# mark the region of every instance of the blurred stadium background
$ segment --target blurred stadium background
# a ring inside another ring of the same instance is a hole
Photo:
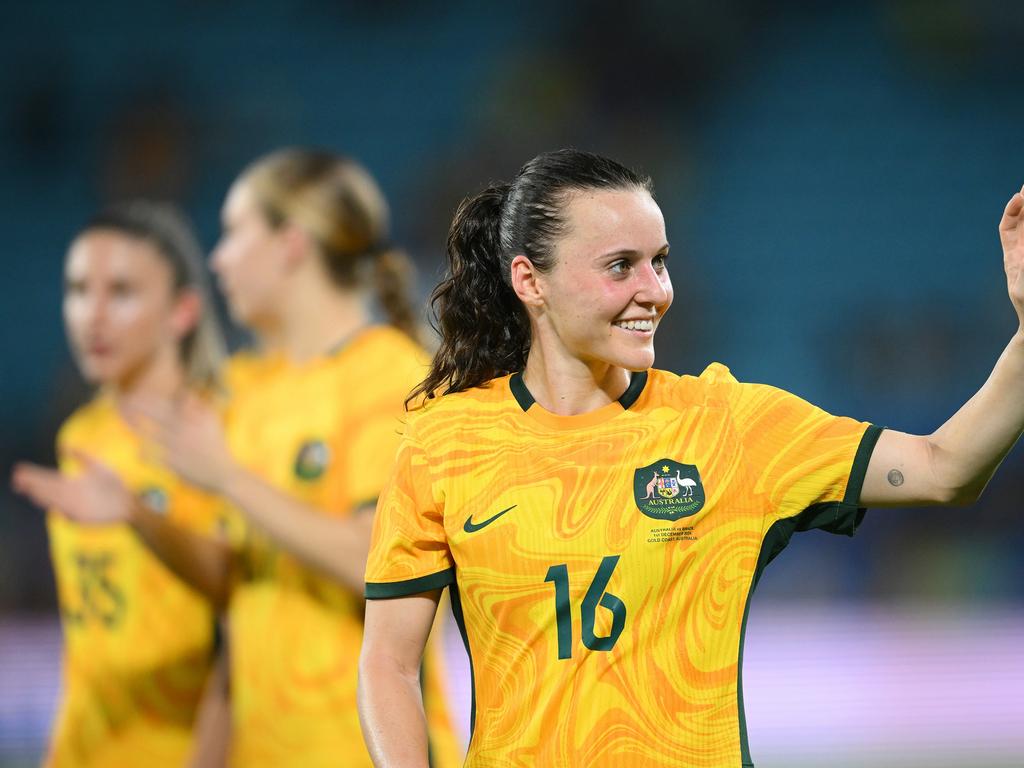
[[[70,235],[101,202],[136,194],[178,200],[195,217],[207,247],[216,241],[220,201],[234,175],[254,156],[283,144],[320,144],[358,156],[379,177],[392,202],[397,235],[417,260],[424,296],[438,276],[447,222],[459,199],[543,150],[568,145],[608,154],[652,173],[668,224],[677,301],[659,338],[659,367],[696,374],[711,360],[724,361],[740,379],[775,383],[831,410],[909,431],[931,431],[979,386],[1014,329],[995,228],[1006,199],[1024,182],[1024,100],[1020,96],[1024,6],[992,0],[803,3],[778,1],[513,3],[311,0],[284,3],[193,0],[64,4],[51,1],[8,6],[0,33],[0,206],[3,225],[0,405],[4,411],[0,461],[6,479],[14,459],[51,460],[55,428],[85,394],[67,354],[59,315],[62,257]],[[751,746],[759,768],[811,766],[1020,766],[1024,752],[1024,453],[1018,445],[979,505],[969,509],[871,512],[854,541],[802,533],[768,571],[754,600],[746,643],[744,684]],[[59,684],[60,637],[42,517],[8,492],[0,491],[0,766],[34,765],[42,751]],[[452,690],[464,697],[465,679],[455,678]]]

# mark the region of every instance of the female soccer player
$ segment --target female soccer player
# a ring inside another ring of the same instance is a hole
[[[236,357],[226,373],[231,396],[225,417],[226,433],[211,408],[195,397],[176,405],[136,400],[131,411],[137,427],[161,448],[164,461],[187,481],[224,497],[242,514],[244,535],[211,557],[209,543],[177,548],[159,519],[138,508],[132,522],[152,547],[227,610],[232,721],[230,761],[235,766],[358,766],[371,764],[360,734],[356,701],[357,664],[363,624],[363,580],[374,506],[397,448],[403,400],[425,371],[425,357],[414,341],[414,315],[407,294],[411,265],[389,242],[388,206],[372,177],[354,161],[324,152],[289,148],[255,161],[234,183],[223,206],[223,236],[211,260],[234,319],[254,332],[263,352]],[[456,764],[458,748],[437,692],[433,690],[432,747],[440,764]],[[375,325],[370,313],[375,298],[391,323]]]
[[[190,392],[209,397],[223,355],[220,331],[206,300],[201,253],[188,225],[172,207],[133,201],[112,207],[93,218],[73,240],[66,259],[63,309],[70,345],[85,378],[99,386],[98,394],[65,422],[57,438],[60,472],[22,463],[15,469],[12,485],[44,508],[75,510],[84,496],[101,512],[103,525],[88,525],[54,513],[47,518],[65,640],[63,691],[47,761],[49,766],[182,766],[189,755],[193,721],[213,655],[214,614],[209,603],[166,569],[124,522],[132,496],[139,496],[168,520],[209,535],[216,528],[216,501],[182,484],[166,467],[151,460],[118,411],[125,399],[140,395],[166,402]]]
[[[394,768],[427,765],[415,670],[441,588],[449,586],[471,658],[475,701],[468,766],[687,766],[694,768],[751,765],[743,718],[740,676],[743,631],[749,599],[761,571],[798,529],[853,534],[868,505],[956,504],[973,502],[1024,427],[1024,330],[1018,330],[983,388],[934,434],[913,436],[830,415],[777,388],[739,383],[717,362],[696,379],[652,369],[654,332],[672,300],[664,220],[646,179],[609,160],[573,150],[541,155],[525,165],[511,183],[493,186],[461,205],[448,235],[449,274],[433,295],[444,339],[420,392],[437,396],[409,418],[394,474],[380,500],[367,572],[366,628],[361,663],[361,709],[367,741],[378,764]],[[1024,196],[1015,194],[999,225],[1010,298],[1024,326]]]

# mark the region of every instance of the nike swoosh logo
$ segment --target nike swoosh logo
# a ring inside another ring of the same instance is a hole
[[[464,531],[467,533],[473,533],[489,525],[503,515],[516,507],[518,505],[512,505],[489,518],[479,523],[473,523],[471,514],[464,523]]]

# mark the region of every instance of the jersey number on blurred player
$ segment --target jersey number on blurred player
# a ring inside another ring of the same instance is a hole
[[[64,606],[64,617],[76,624],[84,624],[89,618],[101,621],[107,628],[112,628],[118,624],[124,612],[125,602],[123,593],[110,579],[110,571],[114,559],[111,552],[91,553],[77,552],[74,557],[75,567],[78,577],[80,607]]]

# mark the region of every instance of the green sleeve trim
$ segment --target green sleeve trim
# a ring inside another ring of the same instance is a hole
[[[842,502],[831,502],[812,505],[797,515],[776,521],[765,534],[748,594],[741,625],[737,672],[737,700],[742,766],[752,766],[744,709],[742,675],[744,642],[750,604],[754,591],[766,567],[788,544],[794,532],[818,528],[829,532],[853,536],[867,511],[859,505],[860,496],[872,452],[884,428],[869,424],[864,434],[854,458],[845,496]]]
[[[843,500],[813,504],[794,516],[786,519],[794,521],[793,531],[803,531],[818,529],[835,534],[853,536],[864,518],[866,511],[859,503],[861,492],[872,453],[883,429],[871,424],[865,431],[855,455]]]
[[[389,599],[416,594],[446,587],[455,583],[455,567],[443,571],[425,576],[403,581],[379,583],[367,582],[365,586],[365,598],[370,599]]]
[[[860,497],[872,453],[879,438],[884,428],[876,425],[869,425],[862,438],[855,456],[844,500],[844,504],[859,506]]]
[[[473,736],[475,732],[476,714],[476,694],[475,671],[461,599],[460,592],[457,583],[450,588],[451,608],[463,641],[470,667],[471,697],[470,724],[470,735],[469,742],[466,746],[468,750],[472,743]]]

